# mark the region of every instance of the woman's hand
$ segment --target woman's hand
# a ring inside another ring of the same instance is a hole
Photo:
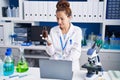
[[[46,27],[43,27],[42,34],[42,39],[45,39],[45,41],[48,37],[48,32]]]
[[[50,46],[51,45],[50,38],[48,34],[47,28],[45,26],[42,31],[42,35],[41,36],[43,40],[46,40],[48,46]]]

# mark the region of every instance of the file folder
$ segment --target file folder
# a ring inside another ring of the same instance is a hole
[[[29,19],[32,21],[39,21],[39,19],[38,15],[39,17],[38,12],[39,11],[38,8],[39,8],[38,5],[38,1],[29,1],[29,5],[31,5],[29,7],[30,11],[29,9],[30,17]]]
[[[93,17],[92,21],[99,21],[99,19],[98,16],[99,18],[98,11],[99,7],[98,9],[99,1],[100,0],[93,0],[93,6],[92,17]]]
[[[29,7],[29,1],[24,1],[24,18],[25,20],[29,20],[30,15],[29,17],[30,13],[29,15],[30,12],[29,11],[30,8]]]
[[[104,17],[104,2],[100,1],[102,2],[99,2],[98,8],[99,6],[98,13],[98,17],[99,21],[103,21]]]
[[[56,18],[56,10],[57,8],[56,7],[57,1],[49,1],[48,4],[48,9],[47,7],[48,11],[48,21],[55,22],[53,21],[57,21]]]

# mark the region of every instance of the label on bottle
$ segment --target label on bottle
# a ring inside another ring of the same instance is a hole
[[[4,70],[4,76],[8,76],[13,74],[14,72],[14,63],[12,62],[8,63],[4,63],[3,68],[4,66],[3,70],[4,68],[3,72]]]

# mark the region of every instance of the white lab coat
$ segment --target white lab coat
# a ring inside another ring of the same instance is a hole
[[[80,70],[79,60],[81,53],[81,44],[82,36],[82,32],[81,28],[78,27],[73,25],[72,23],[70,27],[70,28],[67,34],[66,35],[65,40],[62,33],[59,27],[60,26],[57,26],[53,27],[50,31],[50,35],[49,39],[52,44],[53,45],[47,46],[45,47],[48,49],[46,49],[48,53],[52,58],[56,59],[60,59],[71,60],[72,62],[72,67],[73,71]],[[60,37],[61,37],[63,45],[64,46],[66,47],[64,48],[66,49],[62,50],[61,40],[60,42]],[[66,44],[66,46],[64,45]]]

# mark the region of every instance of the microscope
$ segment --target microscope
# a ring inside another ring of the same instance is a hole
[[[102,67],[98,53],[102,45],[102,42],[98,41],[100,42],[95,41],[95,42],[91,48],[89,49],[88,49],[87,53],[88,59],[88,63],[87,63],[83,65],[82,64],[82,68],[86,68],[87,69],[87,73],[85,79],[86,80],[95,80],[96,77],[98,77],[98,72],[102,72],[103,71]]]

